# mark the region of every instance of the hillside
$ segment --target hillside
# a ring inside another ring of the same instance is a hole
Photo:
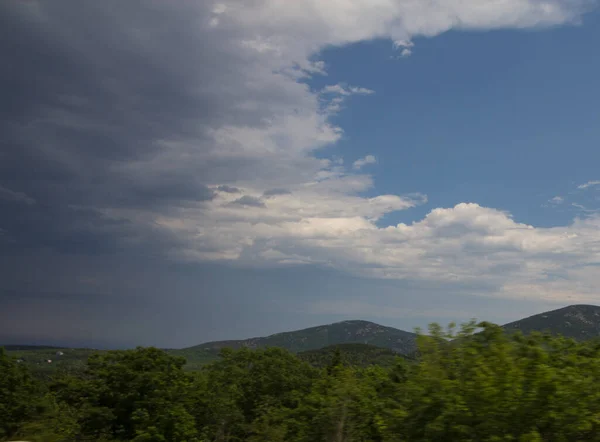
[[[388,367],[392,366],[400,355],[389,349],[367,344],[362,344],[350,343],[330,346],[320,349],[306,351],[298,353],[298,357],[315,367],[321,368],[326,366],[331,363],[336,352],[339,349],[344,365],[356,367],[365,367],[371,365],[379,365],[384,367]]]
[[[282,347],[299,354],[301,358],[319,366],[329,359],[337,346],[344,350],[349,364],[360,366],[371,364],[385,365],[392,359],[394,354],[407,355],[414,355],[416,350],[416,334],[366,321],[352,320],[295,331],[280,333],[269,336],[238,340],[210,342],[183,349],[165,349],[170,354],[184,357],[187,361],[186,370],[196,370],[210,362],[217,360],[221,348],[230,347],[235,349],[245,347],[251,348]],[[542,313],[503,325],[508,332],[520,331],[526,334],[536,331],[546,331],[579,340],[585,340],[600,337],[600,307],[589,305],[574,305]],[[74,371],[80,370],[89,356],[97,350],[89,349],[74,349],[45,346],[7,345],[6,349],[9,354],[31,368],[34,373],[43,376],[49,375],[59,370]]]
[[[211,342],[183,349],[165,349],[171,355],[184,357],[187,361],[185,370],[197,370],[203,366],[218,359],[220,349],[228,347],[236,349],[244,347],[252,348],[281,347],[296,353],[303,351],[316,350],[333,345],[346,344],[369,344],[372,350],[359,352],[353,349],[349,359],[361,365],[371,356],[378,364],[385,359],[383,352],[406,354],[413,353],[416,348],[415,334],[365,321],[347,321],[290,332],[280,333],[265,337],[226,341]],[[8,353],[17,358],[39,376],[46,376],[60,370],[75,371],[82,369],[90,354],[96,351],[89,349],[71,349],[54,347],[18,346],[6,346]],[[326,358],[326,356],[314,354],[305,357]]]
[[[600,307],[591,305],[573,305],[566,307],[538,314],[516,321],[506,324],[502,327],[510,332],[519,330],[525,334],[535,331],[548,332],[579,340],[585,340],[600,337]]]
[[[366,321],[356,320],[346,321],[289,332],[280,333],[268,336],[241,340],[218,341],[205,343],[186,349],[188,351],[195,349],[212,350],[228,347],[236,349],[243,347],[253,348],[276,347],[281,347],[295,353],[323,348],[327,346],[350,343],[357,343],[368,344],[389,349],[397,353],[406,354],[413,352],[416,347],[416,334]]]

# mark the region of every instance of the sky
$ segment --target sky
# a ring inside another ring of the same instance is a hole
[[[365,319],[406,330],[474,318],[501,323],[571,304],[600,304],[600,56],[600,9],[596,0],[310,0],[64,1],[9,0],[0,3],[0,87],[0,342],[122,348],[138,345],[184,347],[211,340],[252,337],[350,319]]]

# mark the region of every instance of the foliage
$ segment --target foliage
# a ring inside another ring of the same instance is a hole
[[[83,371],[63,373],[43,382],[46,388],[38,388],[25,367],[1,353],[0,401],[3,437],[15,436],[35,442],[47,441],[226,442],[412,442],[439,441],[478,442],[535,442],[600,441],[600,342],[586,342],[540,334],[506,334],[499,325],[471,322],[458,329],[452,325],[445,330],[434,324],[427,335],[418,335],[418,361],[396,357],[385,366],[362,363],[362,355],[380,351],[367,346],[341,346],[297,356],[281,348],[222,350],[219,359],[195,372],[184,372],[184,360],[154,348],[96,353],[89,357]],[[358,364],[347,363],[354,357]]]
[[[283,349],[271,348],[253,351],[246,349],[235,351],[226,349],[221,352],[222,359],[216,363],[209,366],[199,375],[202,385],[199,390],[202,406],[197,409],[196,418],[199,426],[204,434],[210,435],[210,440],[225,441],[245,440],[253,435],[264,420],[264,416],[273,412],[296,408],[300,399],[309,392],[313,378],[317,375],[311,367]]]
[[[183,368],[187,371],[197,371],[208,364],[219,360],[219,350],[204,349],[195,347],[183,349],[169,349],[164,351],[173,356],[183,357],[187,361]]]
[[[68,348],[41,346],[6,346],[7,354],[21,361],[36,378],[47,380],[56,375],[67,373],[76,374],[82,372],[85,368],[87,360],[93,354],[106,352],[103,350],[97,350],[85,348]],[[184,369],[189,371],[198,370],[203,366],[219,359],[218,351],[193,348],[187,349],[168,349],[164,351],[170,355],[185,358],[186,362]]]
[[[193,440],[196,432],[192,416],[187,412],[186,399],[190,385],[190,380],[182,370],[185,360],[173,357],[160,350],[153,348],[139,348],[135,350],[123,351],[112,351],[92,355],[88,360],[86,369],[81,377],[64,377],[53,382],[51,389],[58,401],[77,411],[76,419],[79,436],[90,437],[94,440],[102,438],[143,441],[170,441]]]
[[[595,380],[600,376],[599,353],[600,347],[594,344],[579,344],[574,341],[537,334],[525,338],[520,333],[509,338],[498,326],[487,323],[478,324],[484,331],[474,335],[475,323],[464,325],[459,334],[444,332],[437,326],[431,327],[429,336],[420,336],[421,362],[411,367],[407,376],[396,387],[397,394],[391,398],[388,423],[389,440],[431,441],[436,440],[471,441],[510,441],[533,440],[553,441],[600,440],[598,432],[598,413],[600,409],[600,388]],[[459,345],[449,340],[459,337]]]
[[[0,439],[9,437],[16,433],[22,424],[32,417],[36,409],[37,386],[27,370],[13,359],[8,356],[2,347],[0,347]]]
[[[360,344],[350,343],[331,346],[316,350],[312,350],[299,353],[298,357],[315,367],[321,368],[329,365],[332,361],[337,351],[339,351],[344,365],[354,367],[359,367],[363,368],[372,365],[377,365],[385,367],[392,367],[395,363],[397,357],[405,357],[398,354],[389,349],[367,344]]]
[[[54,375],[58,373],[75,373],[83,371],[88,357],[98,351],[91,349],[77,349],[37,346],[6,346],[7,353],[29,369],[32,375],[39,379],[48,380]]]

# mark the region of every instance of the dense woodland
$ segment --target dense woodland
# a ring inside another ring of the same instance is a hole
[[[222,350],[219,360],[194,371],[184,371],[185,360],[154,348],[94,353],[80,370],[59,371],[45,377],[33,376],[25,366],[0,349],[0,440],[57,441],[134,441],[138,442],[213,441],[327,442],[392,441],[600,441],[600,342],[592,341],[581,342],[542,334],[508,334],[496,325],[469,323],[457,331],[432,325],[427,335],[418,336],[418,357],[414,360],[397,357],[391,364],[373,365],[345,360],[343,351],[315,353],[311,357],[312,364],[281,348]]]

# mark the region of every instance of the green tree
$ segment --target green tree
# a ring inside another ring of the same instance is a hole
[[[433,323],[427,335],[419,334],[416,362],[396,357],[394,365],[376,366],[361,363],[362,368],[348,366],[343,353],[330,350],[317,358],[327,363],[318,371],[287,351],[276,348],[256,350],[223,350],[220,360],[195,373],[185,373],[182,368],[185,361],[153,348],[108,352],[91,356],[83,372],[55,374],[47,390],[38,388],[25,369],[0,350],[0,439],[14,436],[35,442],[98,441],[173,442],[428,442],[432,441],[485,442],[545,442],[600,441],[600,341],[581,342],[539,334],[507,334],[495,324],[469,322],[458,330],[451,324],[446,330]]]
[[[469,323],[456,336],[451,329],[446,333],[438,326],[432,325],[429,336],[419,336],[420,362],[410,368],[408,375],[399,381],[390,379],[395,385],[394,393],[386,416],[387,440],[394,441],[545,441],[600,440],[598,432],[598,417],[600,410],[600,390],[595,380],[599,374],[597,348],[567,340],[535,335],[526,338],[520,335],[508,337],[500,327],[487,323],[479,323],[480,333],[475,333],[475,323]]]
[[[332,374],[337,370],[339,370],[344,364],[343,356],[339,347],[336,347],[333,354],[332,359],[328,365],[327,366],[327,373],[331,375]]]
[[[377,396],[377,386],[383,375],[382,369],[374,368],[363,370],[344,367],[341,360],[335,360],[321,372],[321,377],[314,382],[310,394],[305,397],[297,408],[289,414],[296,422],[294,431],[290,431],[286,440],[302,442],[322,441],[327,442],[374,442],[382,440],[380,432],[379,403]]]
[[[78,419],[79,413],[77,409],[57,400],[55,395],[51,393],[47,393],[41,402],[39,412],[36,416],[23,424],[15,437],[32,442],[61,442],[75,440],[80,433],[79,430]]]
[[[5,353],[4,348],[0,347],[0,439],[8,438],[14,435],[25,422],[34,416],[38,405],[39,387],[30,375],[26,368]]]
[[[284,410],[296,408],[300,398],[307,394],[316,372],[306,363],[301,361],[288,351],[278,348],[269,348],[252,351],[248,349],[234,351],[227,349],[222,351],[220,360],[203,369],[203,381],[199,383],[199,394],[204,407],[197,409],[195,413],[199,428],[204,436],[217,441],[234,441],[260,437],[256,434],[266,432],[270,434],[279,431],[274,429],[285,414]]]
[[[112,351],[91,356],[82,377],[67,377],[53,386],[57,399],[70,407],[77,408],[77,422],[81,436],[122,440],[179,442],[195,440],[196,432],[194,421],[187,409],[187,396],[191,383],[189,378],[183,371],[184,359],[171,356],[160,350],[153,348],[138,348],[134,350],[122,351]]]

